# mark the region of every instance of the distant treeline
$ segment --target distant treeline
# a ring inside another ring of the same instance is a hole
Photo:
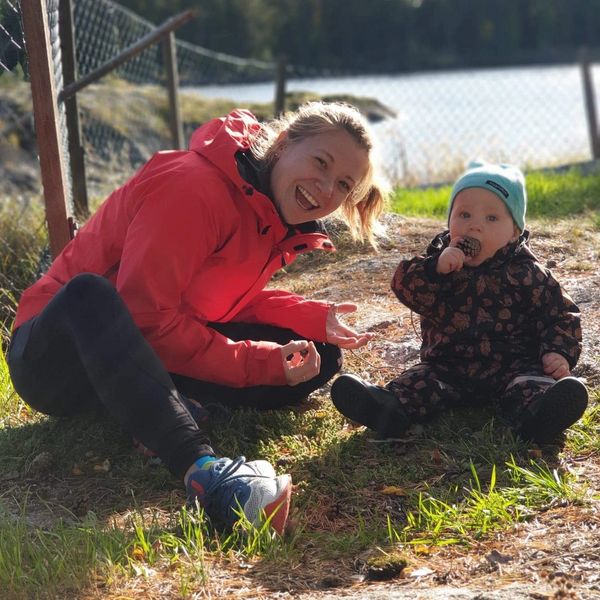
[[[600,47],[600,0],[118,0],[124,5],[151,21],[158,23],[187,8],[199,8],[199,17],[178,31],[178,37],[210,49],[249,58],[269,60],[285,55],[290,64],[312,68],[356,72],[393,72],[437,68],[570,61],[574,60],[581,45]]]

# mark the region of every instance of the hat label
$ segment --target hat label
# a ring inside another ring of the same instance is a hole
[[[490,180],[487,180],[485,184],[489,185],[499,191],[505,198],[509,198],[509,192],[503,187],[499,184],[494,181]]]

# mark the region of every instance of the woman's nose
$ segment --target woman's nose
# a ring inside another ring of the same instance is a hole
[[[333,178],[324,177],[317,182],[317,188],[321,194],[328,198],[332,196],[334,185]]]

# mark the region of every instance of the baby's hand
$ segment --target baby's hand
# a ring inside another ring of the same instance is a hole
[[[545,374],[552,377],[557,380],[570,375],[570,371],[568,362],[565,357],[560,354],[552,352],[542,355],[542,363]]]
[[[448,274],[448,273],[461,270],[463,266],[465,258],[463,251],[456,247],[450,246],[443,250],[439,257],[436,270],[440,274]]]

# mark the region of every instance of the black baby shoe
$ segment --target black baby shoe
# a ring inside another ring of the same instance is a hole
[[[334,405],[344,416],[375,431],[383,437],[398,437],[405,433],[411,423],[394,394],[382,387],[370,384],[353,375],[345,374],[337,378],[331,389],[331,397]]]
[[[550,443],[560,434],[577,421],[584,413],[588,403],[588,392],[586,386],[578,379],[574,377],[566,377],[559,380],[533,400],[527,411],[528,415],[516,432],[523,440],[530,440],[540,444]]]

